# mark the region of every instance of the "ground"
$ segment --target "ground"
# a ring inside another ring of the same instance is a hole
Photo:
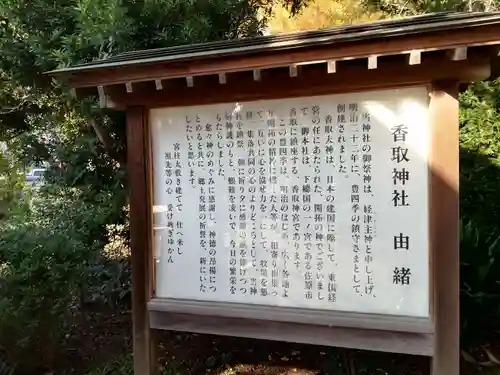
[[[367,352],[269,341],[160,331],[158,335],[160,360],[160,367],[164,375],[324,375],[360,375],[364,374],[385,375],[429,375],[429,360],[423,357]],[[56,373],[80,375],[131,375],[131,312],[107,310],[87,313],[85,317],[76,322],[60,359]],[[464,365],[464,374],[477,374],[476,369],[469,365]],[[500,375],[500,371],[495,368],[490,368],[481,375]]]

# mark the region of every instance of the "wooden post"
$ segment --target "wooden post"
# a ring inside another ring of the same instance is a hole
[[[127,140],[127,157],[130,191],[130,227],[132,262],[132,297],[133,333],[134,375],[146,375],[155,374],[157,370],[154,339],[150,329],[147,305],[152,296],[152,232],[151,199],[149,177],[150,162],[149,151],[149,125],[144,107],[135,106],[127,108],[126,118]]]
[[[433,285],[433,309],[432,314],[435,324],[435,346],[432,364],[432,375],[459,375],[460,350],[459,299],[459,164],[459,122],[458,81],[433,82],[430,93],[431,144],[429,165],[430,181],[430,247],[432,256],[431,261],[431,270]]]

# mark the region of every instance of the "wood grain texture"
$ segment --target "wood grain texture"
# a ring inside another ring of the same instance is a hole
[[[430,247],[432,256],[433,308],[433,315],[435,326],[435,336],[432,375],[458,375],[460,358],[459,341],[460,337],[459,312],[460,307],[459,298],[459,146],[459,122],[458,81],[441,81],[432,83],[430,94],[430,106],[431,140],[429,170],[430,176]]]
[[[156,374],[157,368],[155,353],[155,345],[149,325],[149,316],[147,310],[147,305],[152,295],[152,280],[151,276],[152,254],[152,239],[151,202],[149,176],[150,163],[149,158],[149,128],[147,120],[147,114],[143,107],[129,107],[126,112],[127,128],[127,157],[130,191],[130,229],[132,260],[132,298],[133,332],[134,370],[135,375],[151,375]]]
[[[433,334],[418,334],[334,327],[276,322],[248,319],[228,318],[159,312],[150,312],[151,327],[159,329],[187,332],[211,334],[226,336],[242,337],[319,345],[332,346],[389,352],[430,356],[433,352]]]
[[[432,32],[421,35],[405,35],[383,40],[374,39],[355,42],[334,43],[320,46],[307,46],[290,51],[285,51],[278,49],[271,51],[234,56],[221,56],[206,58],[202,57],[186,60],[145,64],[138,66],[127,66],[76,73],[67,76],[71,87],[84,87],[132,82],[179,77],[217,74],[221,72],[232,72],[288,66],[294,64],[312,61],[341,60],[345,58],[366,58],[372,55],[380,56],[401,53],[416,49],[423,50],[448,49],[473,45],[499,44],[498,24],[457,30],[451,33],[447,31]]]
[[[142,105],[149,107],[183,106],[268,99],[375,90],[422,84],[426,84],[432,80],[458,79],[467,82],[473,80],[487,78],[490,74],[489,58],[481,55],[460,61],[452,61],[438,54],[423,57],[420,65],[408,65],[405,56],[387,59],[379,58],[377,69],[367,70],[366,61],[338,62],[335,74],[328,74],[327,63],[302,67],[300,74],[296,77],[290,78],[288,68],[261,71],[261,81],[255,81],[252,72],[229,74],[226,85],[219,85],[218,76],[197,77],[196,86],[188,89],[183,79],[163,81],[164,91],[157,91],[154,82],[134,84],[134,93],[126,93],[124,85],[106,86],[106,92],[111,100],[121,106]]]
[[[178,313],[197,315],[233,318],[258,319],[264,321],[276,321],[327,326],[346,327],[400,332],[433,333],[433,325],[430,319],[373,314],[366,314],[335,311],[280,307],[260,305],[219,302],[210,302],[186,300],[153,298],[147,306],[150,311]]]

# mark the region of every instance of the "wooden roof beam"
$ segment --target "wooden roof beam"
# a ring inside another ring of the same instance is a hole
[[[408,54],[407,61],[408,65],[417,65],[421,64],[421,58],[422,52],[419,50],[413,50]]]
[[[378,58],[377,55],[373,55],[368,57],[368,70],[377,69],[378,62]]]
[[[328,74],[324,65],[316,65],[304,70],[296,77],[290,78],[288,69],[279,69],[266,71],[271,81],[279,81],[281,85],[270,85],[267,89],[270,97],[288,97],[308,95],[308,91],[313,84],[318,88],[317,95],[346,91],[369,90],[384,87],[396,87],[400,85],[407,85],[426,84],[433,80],[457,79],[463,82],[468,82],[484,79],[490,76],[490,59],[486,56],[472,55],[466,60],[450,62],[444,54],[428,55],[419,65],[409,66],[403,58],[397,59],[379,59],[377,69],[370,70],[359,64],[345,64],[341,69],[342,74]],[[262,87],[260,82],[254,80],[255,77],[247,72],[234,73],[236,78],[223,85],[219,85],[217,90],[213,90],[213,77],[208,76],[200,77],[195,89],[188,88],[182,80],[169,80],[164,83],[165,89],[176,94],[167,96],[163,93],[156,90],[152,81],[134,85],[134,93],[126,94],[124,85],[114,85],[106,87],[106,92],[111,99],[122,106],[131,105],[171,106],[184,105],[191,103],[199,104],[220,103],[237,98],[237,101],[258,100],[262,93]]]
[[[336,73],[336,61],[334,60],[330,60],[328,61],[327,62],[327,73],[329,74]]]
[[[106,108],[107,106],[107,97],[104,90],[104,86],[100,85],[98,86],[97,87],[99,100],[99,104],[100,108]]]
[[[467,59],[467,46],[463,46],[465,47],[460,47],[452,49],[453,50],[448,51],[449,58],[454,61],[458,61]]]
[[[188,75],[192,76],[217,74],[221,72],[232,72],[289,66],[298,62],[315,61],[341,60],[347,57],[358,58],[364,58],[374,55],[381,56],[402,53],[416,49],[422,50],[451,49],[466,46],[500,44],[500,38],[497,25],[479,27],[474,30],[462,29],[452,32],[442,32],[433,34],[413,36],[409,35],[391,38],[383,41],[367,40],[355,43],[340,43],[331,45],[309,46],[307,48],[288,51],[271,51],[264,54],[255,53],[242,56],[220,56],[202,59],[181,60],[144,65],[121,66],[117,68],[99,69],[73,73],[68,76],[69,83],[74,87],[95,86],[106,84],[113,84],[137,81],[143,81],[181,77]]]

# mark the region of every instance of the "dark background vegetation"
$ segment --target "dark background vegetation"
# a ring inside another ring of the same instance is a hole
[[[130,280],[124,114],[98,108],[96,98],[75,100],[65,88],[42,73],[56,67],[113,55],[122,51],[257,35],[263,31],[273,6],[272,0],[128,0],[0,0],[0,175],[0,373],[39,373],[50,370],[85,373],[90,362],[109,361],[97,373],[130,374],[130,318],[128,314],[130,299]],[[500,326],[500,131],[500,80],[475,83],[461,95],[460,129],[462,344],[467,361],[495,364],[494,349],[497,345]],[[382,362],[389,373],[400,373],[400,357],[366,353],[356,356],[350,351],[272,343],[163,333],[162,344],[166,373],[200,373],[243,361],[255,367],[239,368],[238,373],[267,373],[259,367],[276,360],[282,365],[310,366],[324,373],[368,373]],[[365,4],[366,12],[382,12],[388,17],[446,10],[491,9],[499,5],[493,1],[410,1],[384,0]],[[25,167],[44,163],[49,169],[45,184],[36,194],[23,190]],[[302,0],[280,0],[294,15],[310,2]],[[109,357],[124,353],[123,362]],[[109,354],[103,347],[120,348]]]

